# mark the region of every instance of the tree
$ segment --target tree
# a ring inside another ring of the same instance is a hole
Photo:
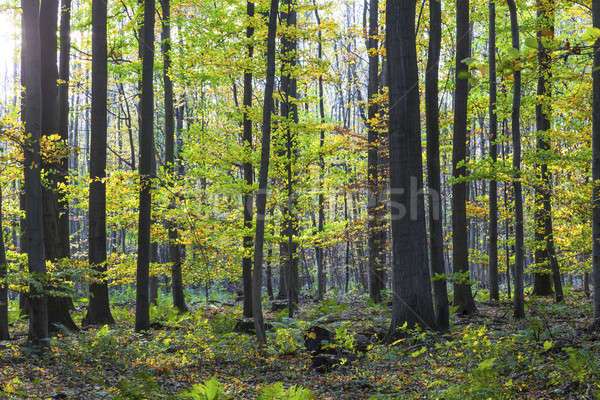
[[[68,212],[64,207],[65,202],[58,188],[60,183],[65,183],[66,173],[63,169],[65,162],[63,154],[53,154],[42,158],[42,166],[45,177],[42,188],[45,259],[55,263],[70,256],[68,227],[64,220],[68,218]],[[58,101],[57,34],[58,0],[43,0],[40,7],[40,26],[42,106],[41,134],[47,138],[51,138],[59,132],[58,119],[59,108]],[[58,331],[62,327],[72,330],[78,330],[69,313],[69,308],[72,303],[67,292],[59,295],[48,295],[47,302],[49,330],[53,332]],[[52,292],[61,292],[63,288],[57,287],[52,287]],[[67,143],[59,142],[66,147]]]
[[[489,0],[489,26],[488,49],[489,77],[489,152],[492,163],[495,169],[497,159],[497,136],[498,126],[496,108],[497,95],[496,56],[496,0]],[[490,178],[489,185],[489,221],[488,230],[489,242],[488,246],[489,262],[488,282],[490,297],[490,301],[499,301],[498,257],[498,212],[497,181],[495,175]]]
[[[262,271],[266,210],[267,191],[270,154],[271,124],[273,105],[273,95],[275,76],[275,60],[278,7],[278,0],[271,0],[270,5],[267,40],[266,61],[266,79],[264,93],[261,150],[261,156],[258,191],[256,195],[256,227],[254,245],[254,262],[252,295],[253,314],[256,333],[259,344],[264,345],[266,341],[264,322],[262,310]]]
[[[138,240],[136,286],[136,317],[135,328],[137,332],[148,329],[150,325],[149,306],[149,274],[150,252],[151,204],[152,164],[154,149],[153,125],[154,121],[153,71],[154,55],[154,37],[155,5],[154,0],[144,0],[143,28],[141,40],[143,45],[142,56],[142,74],[140,104],[140,133],[139,137],[140,159],[139,165],[140,185],[140,190],[138,224]]]
[[[317,227],[319,234],[323,234],[325,221],[325,201],[323,191],[323,185],[325,169],[325,165],[323,151],[325,140],[325,130],[321,128],[319,134],[319,178],[318,183],[319,187],[318,200],[318,225]],[[323,299],[327,288],[327,282],[325,268],[325,260],[323,246],[319,243],[315,248],[315,255],[317,263],[317,295],[318,299]],[[320,14],[315,0],[312,1],[315,7],[315,15],[318,30],[317,33],[317,56],[320,62],[323,58],[323,41]],[[323,78],[323,74],[319,74],[318,81],[319,111],[319,120],[321,124],[325,123],[324,91]]]
[[[475,313],[476,309],[470,285],[467,281],[470,279],[469,272],[466,205],[467,187],[465,180],[467,176],[467,169],[465,165],[467,158],[466,142],[467,138],[467,109],[469,86],[468,78],[469,74],[468,66],[465,61],[470,55],[470,41],[469,0],[456,0],[456,50],[454,114],[454,127],[452,165],[452,174],[454,181],[452,185],[452,248],[453,270],[455,274],[454,295],[454,302],[459,314],[469,315]]]
[[[551,81],[552,75],[550,50],[546,48],[547,42],[554,39],[554,0],[537,0],[537,14],[539,27],[537,32],[538,60],[537,100],[535,109],[536,117],[537,155],[539,162],[538,183],[535,187],[535,235],[536,241],[535,262],[538,267],[550,268],[550,273],[535,273],[533,293],[540,296],[551,295],[553,282],[556,302],[563,301],[562,283],[555,249],[552,216],[552,201],[551,174],[548,169],[547,159],[550,148],[550,142],[547,136],[551,127],[550,113],[552,96]]]
[[[252,318],[252,260],[251,256],[252,244],[252,239],[251,232],[252,226],[253,198],[251,194],[247,192],[252,186],[254,181],[252,164],[250,160],[246,160],[243,165],[243,172],[246,188],[243,197],[244,228],[246,232],[243,238],[244,255],[242,258],[242,275],[244,295],[243,312],[244,317]],[[252,138],[252,122],[249,116],[249,110],[252,106],[253,86],[252,88],[253,76],[251,68],[248,66],[244,72],[243,103],[243,128],[242,141],[249,151],[253,149]],[[247,54],[249,62],[252,60],[254,51],[252,40],[254,33],[254,29],[251,19],[246,28],[247,50]],[[254,3],[248,0],[246,8],[247,15],[249,19],[254,18]]]
[[[171,58],[171,23],[170,0],[161,0],[161,4],[163,13],[162,18],[162,28],[161,49],[163,56],[164,109],[165,115],[165,159],[166,169],[172,177],[177,173],[175,163],[175,126],[173,96],[173,84],[170,76]],[[169,238],[169,252],[170,262],[172,263],[171,270],[173,305],[181,312],[187,311],[183,288],[182,268],[181,261],[180,247],[178,243],[179,237],[177,230],[174,226],[169,226],[168,234]],[[169,207],[173,208],[176,205],[172,201]]]
[[[435,323],[431,292],[431,285],[428,261],[424,203],[422,197],[423,189],[418,80],[415,25],[416,0],[402,0],[396,2],[388,1],[386,5],[386,36],[389,82],[389,131],[391,208],[393,285],[392,314],[389,336],[394,338],[398,328],[404,323],[413,326],[433,327]]]
[[[293,0],[284,0],[286,8],[281,14],[281,19],[285,21],[286,29],[281,38],[282,50],[282,68],[280,81],[282,96],[280,106],[282,121],[281,125],[285,141],[285,163],[286,203],[283,207],[282,235],[286,241],[283,247],[284,251],[285,272],[289,315],[291,318],[299,301],[298,252],[297,238],[298,234],[297,200],[295,191],[295,186],[297,179],[293,164],[297,161],[297,134],[298,114],[295,102],[297,98],[297,82],[294,69],[296,65],[297,51],[297,42],[295,30],[297,15]]]
[[[439,115],[438,80],[441,43],[441,0],[430,0],[430,9],[429,43],[425,85],[427,138],[427,173],[430,196],[429,207],[429,217],[431,269],[434,276],[433,287],[436,318],[436,328],[443,330],[449,329],[449,309],[445,267],[443,249],[444,244],[441,193],[442,193],[440,172]]]
[[[106,211],[106,191],[107,123],[107,3],[102,0],[93,0],[92,5],[92,83],[90,167],[89,202],[88,260],[97,275],[96,280],[90,284],[90,296],[87,313],[83,324],[90,325],[101,325],[115,323],[110,310],[108,285],[105,278],[107,254]]]
[[[600,180],[600,39],[596,39],[594,46],[594,54],[592,74],[593,80],[593,97],[592,120],[592,177],[593,181],[592,204],[592,264],[593,270],[592,275],[593,285],[594,319],[593,326],[596,330],[600,329],[600,188],[599,184]],[[593,26],[595,28],[600,29],[600,0],[592,0]]]
[[[379,33],[378,18],[378,0],[370,0],[369,5],[369,19],[367,44],[368,56],[368,111],[368,119],[367,123],[368,129],[367,137],[368,143],[368,190],[369,190],[367,207],[368,217],[368,235],[369,253],[368,257],[369,267],[369,288],[370,298],[377,303],[381,302],[381,291],[384,287],[384,269],[383,250],[384,220],[383,215],[385,209],[381,201],[379,170],[379,149],[380,143],[377,122],[379,110],[377,103],[377,96],[379,92],[379,70],[378,37]]]
[[[525,316],[524,305],[524,284],[523,280],[524,260],[524,233],[523,200],[521,178],[521,149],[520,126],[521,88],[521,71],[519,66],[515,65],[513,72],[513,98],[511,120],[513,155],[513,159],[512,163],[513,171],[514,209],[515,239],[514,291],[514,318],[522,318]],[[517,55],[520,47],[519,38],[519,28],[517,16],[517,8],[514,0],[507,0],[510,16],[510,21],[512,42],[512,46]]]
[[[48,325],[47,302],[45,290],[43,283],[46,279],[46,270],[44,254],[43,223],[41,172],[41,156],[40,145],[42,109],[41,98],[42,91],[41,84],[41,56],[39,18],[39,0],[22,0],[22,18],[23,36],[22,47],[23,61],[22,70],[24,87],[23,116],[26,137],[24,148],[24,198],[26,215],[25,220],[25,247],[28,257],[28,266],[31,277],[28,300],[29,306],[29,332],[28,339],[31,344],[37,347],[42,348],[48,345]]]
[[[5,245],[4,240],[3,217],[2,204],[3,206],[2,197],[2,190],[0,186],[0,340],[9,340],[8,310],[8,285],[6,280],[7,278],[7,265]]]

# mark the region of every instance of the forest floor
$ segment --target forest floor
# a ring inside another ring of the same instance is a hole
[[[235,324],[240,315],[240,306],[194,304],[190,313],[178,316],[165,301],[152,309],[153,320],[159,322],[152,331],[140,335],[132,330],[133,304],[126,304],[112,308],[117,325],[57,336],[52,340],[51,351],[42,357],[30,353],[25,345],[26,323],[21,320],[13,321],[14,340],[0,342],[0,399],[162,399],[185,398],[205,399],[198,388],[197,397],[181,397],[182,392],[215,376],[227,396],[212,399],[254,399],[262,393],[261,399],[520,399],[596,399],[600,394],[600,336],[587,330],[591,316],[591,306],[582,293],[569,290],[565,304],[553,304],[550,299],[528,299],[527,319],[514,322],[508,298],[498,306],[478,302],[478,314],[468,319],[453,317],[451,331],[445,334],[423,331],[407,330],[403,338],[391,344],[376,341],[376,333],[385,331],[389,322],[389,307],[371,305],[361,296],[343,304],[333,300],[303,306],[297,319],[288,319],[284,311],[268,313],[267,318],[274,326],[268,333],[268,347],[261,352],[257,351],[255,339],[252,335],[234,332]],[[317,324],[335,333],[332,344],[341,356],[330,371],[318,372],[311,367],[311,355],[304,349],[304,336],[308,328]],[[309,389],[314,396],[268,395],[265,386],[279,381],[286,387],[297,385]],[[365,349],[363,344],[365,337],[373,342]]]

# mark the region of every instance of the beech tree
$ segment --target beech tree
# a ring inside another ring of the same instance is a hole
[[[452,186],[452,263],[455,275],[454,292],[454,304],[457,308],[457,313],[469,315],[475,312],[476,308],[469,282],[470,278],[469,271],[466,204],[467,196],[467,169],[465,165],[467,158],[467,127],[468,115],[467,110],[469,87],[469,71],[466,61],[470,54],[469,0],[456,0],[456,51],[454,109],[452,168],[452,175],[455,180]]]
[[[434,327],[435,323],[431,292],[431,285],[427,253],[427,238],[424,207],[420,129],[419,98],[418,85],[413,84],[418,81],[415,26],[416,14],[416,0],[402,0],[396,2],[388,1],[386,5],[386,33],[387,65],[389,77],[389,151],[391,203],[392,249],[392,319],[389,332],[389,337],[394,337],[398,328],[405,323],[412,326]]]
[[[106,186],[107,128],[107,82],[108,78],[107,65],[107,6],[104,0],[93,0],[92,5],[92,88],[90,156],[89,213],[89,247],[88,258],[97,273],[96,281],[90,284],[90,296],[87,313],[83,324],[94,325],[101,325],[114,323],[109,304],[109,295],[108,284],[105,278],[107,256],[106,207]]]
[[[138,243],[136,281],[136,317],[135,330],[140,331],[148,329],[150,325],[149,304],[149,270],[151,246],[150,236],[151,220],[151,204],[152,166],[154,154],[154,107],[153,78],[155,5],[154,0],[144,0],[143,26],[141,39],[142,47],[142,73],[140,103],[140,133],[139,137],[140,159],[139,163],[140,189],[138,224]]]
[[[32,279],[29,285],[28,301],[29,327],[28,339],[31,344],[41,349],[47,346],[49,341],[48,334],[48,323],[47,300],[44,285],[38,283],[46,281],[46,270],[44,252],[44,242],[41,173],[41,160],[40,143],[42,118],[41,55],[39,19],[40,15],[39,0],[22,0],[22,24],[23,30],[22,53],[23,60],[22,69],[22,74],[24,86],[23,117],[26,139],[24,146],[24,180],[25,228],[24,237],[26,242],[24,247],[28,257],[28,266]]]

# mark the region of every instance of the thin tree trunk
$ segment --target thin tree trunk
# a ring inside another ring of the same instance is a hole
[[[593,325],[596,330],[600,329],[600,187],[598,183],[600,179],[600,39],[597,39],[594,45],[594,66],[592,70],[593,84],[592,135],[592,176],[593,182],[592,203],[593,207],[592,222],[592,267],[594,319]],[[600,30],[600,0],[592,0],[593,27]]]
[[[262,306],[262,275],[263,253],[268,178],[268,174],[270,155],[271,123],[271,114],[273,110],[273,93],[275,77],[275,53],[278,10],[278,0],[271,0],[268,27],[266,60],[266,80],[264,94],[261,159],[258,191],[256,195],[256,230],[254,244],[254,263],[252,297],[254,323],[258,342],[263,347],[266,343],[266,338]]]
[[[243,173],[246,186],[242,199],[243,203],[244,227],[245,233],[243,239],[244,254],[242,260],[242,268],[244,296],[243,305],[243,315],[248,318],[252,318],[252,242],[251,229],[252,231],[253,196],[249,191],[253,184],[253,168],[250,160],[246,160],[243,165]],[[249,111],[252,106],[253,82],[253,77],[251,69],[249,68],[244,71],[243,106],[243,133],[242,140],[244,145],[249,153],[252,151],[252,122],[249,116]],[[248,61],[250,64],[253,57],[254,47],[252,43],[252,39],[254,32],[254,27],[250,22],[246,28],[246,37],[248,41],[247,50]],[[248,0],[247,5],[247,16],[251,19],[254,15],[254,3]]]
[[[513,179],[515,211],[514,217],[515,219],[515,256],[514,279],[514,318],[523,318],[525,315],[524,304],[524,284],[523,280],[524,260],[524,250],[523,203],[521,179],[521,149],[520,126],[521,86],[521,72],[518,68],[513,73],[513,94],[512,117],[513,167]],[[514,0],[507,0],[510,14],[512,43],[513,48],[518,51],[520,46],[519,41],[519,30],[516,4]]]
[[[488,49],[489,71],[489,153],[494,167],[493,174],[489,182],[489,222],[488,229],[489,241],[488,246],[489,264],[488,283],[489,287],[490,301],[495,302],[499,301],[498,258],[498,216],[497,183],[495,175],[495,170],[497,159],[497,134],[498,126],[496,110],[497,91],[496,74],[496,5],[495,0],[489,0],[489,36]]]
[[[8,285],[6,281],[7,277],[7,262],[3,231],[3,215],[2,204],[3,206],[1,187],[0,188],[0,340],[9,340],[8,310]]]
[[[106,228],[106,187],[105,180],[106,174],[107,130],[107,82],[108,78],[107,65],[107,6],[105,0],[93,0],[92,5],[92,94],[91,117],[90,169],[89,202],[88,260],[97,275],[95,281],[90,284],[90,292],[87,313],[84,319],[83,325],[101,325],[114,323],[110,308],[108,284],[105,279],[107,254],[106,241],[107,237]]]
[[[425,82],[427,137],[427,172],[430,198],[429,205],[430,249],[432,275],[434,275],[433,283],[434,301],[436,316],[436,328],[442,330],[447,330],[449,326],[449,309],[446,276],[443,249],[443,223],[441,197],[441,180],[439,132],[439,101],[438,96],[439,92],[438,85],[439,64],[441,45],[441,1],[433,0],[430,3],[430,20],[428,58]]]
[[[384,236],[384,218],[385,208],[381,201],[379,169],[380,158],[379,154],[380,138],[376,121],[379,110],[376,98],[379,92],[379,49],[378,0],[369,0],[369,16],[368,37],[366,42],[368,53],[368,108],[367,112],[368,116],[367,126],[368,130],[367,136],[368,142],[368,187],[367,212],[368,216],[369,274],[369,288],[370,298],[377,303],[382,301],[381,292],[385,285],[384,280],[383,240]]]
[[[178,172],[176,167],[175,156],[175,122],[173,98],[173,84],[170,76],[171,58],[171,23],[170,0],[161,0],[163,14],[162,17],[162,39],[161,47],[163,58],[164,107],[165,109],[165,162],[166,168],[170,175],[174,175]],[[168,248],[171,265],[171,276],[173,304],[179,312],[187,312],[187,307],[184,296],[181,259],[178,231],[171,221],[168,229],[169,244]],[[175,208],[175,198],[170,203],[170,208]]]
[[[318,228],[319,235],[323,235],[325,220],[325,203],[323,189],[323,185],[325,170],[325,166],[323,150],[325,138],[325,131],[322,127],[320,130],[319,151],[319,175],[318,188],[319,192],[318,197]],[[326,292],[326,278],[324,252],[321,244],[322,236],[319,236],[315,250],[317,265],[317,299],[322,300]],[[319,108],[319,116],[321,125],[325,123],[324,95],[323,80],[323,75],[319,73],[318,84]],[[317,21],[318,31],[317,55],[319,60],[323,59],[321,20],[316,2],[316,0],[312,0],[315,7],[315,16]]]
[[[138,241],[136,283],[136,316],[135,327],[136,331],[142,331],[148,329],[150,325],[148,289],[151,239],[150,235],[151,221],[151,196],[152,174],[152,160],[154,156],[154,137],[153,133],[154,113],[153,74],[154,52],[154,38],[155,4],[154,0],[144,0],[144,7],[143,38],[141,38],[142,48],[142,73],[140,103],[140,135],[139,139],[140,157],[139,167],[140,183],[139,215],[138,224]]]
[[[392,213],[391,217],[392,237],[392,264],[393,268],[392,291],[392,318],[388,337],[393,338],[397,333],[397,328],[406,323],[410,326],[418,325],[429,328],[435,325],[430,276],[427,253],[427,237],[424,204],[422,195],[423,189],[418,80],[415,25],[416,0],[387,1],[386,8],[386,38],[390,95],[389,130],[389,160]]]
[[[469,23],[469,0],[456,0],[456,38],[455,97],[453,151],[453,178],[463,180],[453,183],[452,206],[452,233],[453,255],[453,271],[461,277],[455,276],[454,291],[454,302],[459,314],[468,315],[473,314],[476,310],[470,283],[464,281],[470,279],[469,274],[466,203],[467,197],[467,186],[464,180],[468,173],[465,165],[467,158],[467,151],[466,147],[468,111],[467,107],[469,86],[468,79],[469,73],[467,64],[463,61],[470,56]]]

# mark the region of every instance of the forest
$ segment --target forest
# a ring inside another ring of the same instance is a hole
[[[600,183],[600,64],[600,0],[0,0],[0,399],[226,400],[409,399],[472,400],[549,399],[600,399]]]

